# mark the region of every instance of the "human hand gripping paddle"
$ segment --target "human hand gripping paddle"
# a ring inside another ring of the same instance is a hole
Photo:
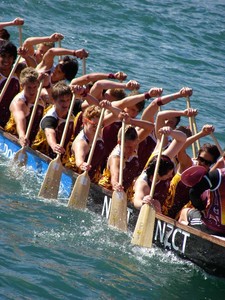
[[[61,160],[61,153],[58,153],[56,158],[50,162],[43,182],[41,188],[40,188],[38,196],[41,197],[48,199],[57,199],[61,178],[63,167]],[[73,94],[72,100],[70,106],[67,116],[66,121],[61,139],[60,143],[60,147],[63,147],[65,142],[66,137],[70,121],[70,119],[73,109],[75,101],[75,94]]]
[[[123,231],[127,231],[127,194],[123,191],[117,191],[115,190],[112,195],[111,205],[110,210],[108,222],[108,224],[119,229]],[[122,123],[121,140],[121,147],[120,160],[119,181],[119,185],[122,186],[123,180],[124,155],[125,132],[125,123],[124,119]]]
[[[68,205],[69,207],[73,207],[79,209],[84,209],[86,208],[87,202],[90,186],[90,178],[87,170],[78,176],[75,183],[69,199]],[[98,123],[94,138],[91,147],[87,162],[87,165],[90,165],[94,152],[98,136],[104,116],[105,108],[102,108],[100,117]]]
[[[27,140],[28,140],[30,135],[34,120],[38,105],[40,95],[43,85],[43,80],[41,80],[37,93],[34,104],[33,108],[29,122],[26,133],[25,138]],[[16,152],[14,156],[14,160],[19,166],[23,166],[26,165],[27,159],[26,146],[23,146],[20,150]]]
[[[195,116],[191,116],[190,118],[189,116],[189,121],[190,127],[192,134],[196,134],[198,133],[196,121]],[[196,157],[197,157],[196,146],[195,148],[195,143],[193,143],[192,146],[193,156]],[[190,99],[189,95],[186,99],[187,104],[187,108],[191,108]],[[200,148],[200,143],[198,139],[196,142],[197,150],[201,149]]]
[[[131,242],[132,244],[144,247],[149,247],[149,249],[152,245],[153,233],[154,232],[155,214],[156,214],[155,209],[152,205],[147,204],[143,204],[141,208],[135,228]],[[155,168],[152,182],[150,192],[150,197],[153,199],[155,188],[161,157],[164,140],[164,135],[163,133],[161,140],[159,151],[157,159]]]
[[[82,60],[82,75],[86,75],[86,59],[85,56]]]

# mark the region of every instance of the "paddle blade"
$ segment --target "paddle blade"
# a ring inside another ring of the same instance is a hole
[[[80,175],[77,178],[70,196],[68,204],[69,207],[73,207],[79,209],[85,209],[87,204],[87,202],[90,186],[90,180],[89,176],[87,172],[85,172]]]
[[[27,162],[27,154],[24,147],[22,148],[18,151],[15,153],[14,158],[14,162],[20,167],[25,166]]]
[[[155,215],[155,211],[154,207],[147,204],[146,204],[144,205],[143,205],[140,211],[139,215],[135,228],[131,242],[132,244],[144,247],[152,248],[153,233],[154,231]]]
[[[51,161],[49,165],[43,182],[39,192],[38,196],[41,197],[48,199],[57,199],[60,183],[63,167],[61,162],[60,157],[57,158]]]
[[[119,191],[114,191],[112,195],[112,198],[110,212],[109,217],[108,224],[121,230],[126,232],[127,230],[127,196],[125,192],[124,191],[118,192]]]

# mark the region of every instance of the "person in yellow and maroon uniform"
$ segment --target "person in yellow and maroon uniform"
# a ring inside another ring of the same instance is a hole
[[[210,170],[211,165],[215,163],[220,155],[218,148],[214,145],[208,144],[210,143],[203,144],[199,151],[197,158],[193,159],[186,153],[186,148],[190,145],[195,141],[200,138],[208,135],[214,131],[214,126],[206,124],[202,128],[198,133],[189,137],[181,150],[177,155],[178,165],[177,171],[175,175],[172,179],[170,183],[170,187],[167,198],[162,208],[162,213],[172,218],[179,218],[179,213],[182,208],[186,205],[190,206],[189,192],[190,188],[183,183],[181,179],[181,175],[185,170],[194,165],[200,166],[204,167],[207,172]]]
[[[21,146],[26,146],[32,143],[35,138],[38,131],[40,122],[43,116],[44,108],[44,103],[40,96],[38,102],[36,113],[34,117],[33,123],[29,137],[26,137],[26,132],[32,112],[38,89],[40,82],[39,80],[45,77],[48,81],[48,74],[39,75],[35,69],[28,67],[21,72],[20,79],[21,86],[23,89],[13,100],[10,105],[11,116],[5,127],[6,131],[18,136]]]
[[[121,187],[119,184],[119,169],[121,150],[121,130],[119,131],[118,136],[118,143],[109,156],[108,159],[106,168],[105,168],[102,176],[99,181],[99,185],[108,189],[113,190],[118,190],[122,189],[126,192],[131,185],[135,177],[137,176],[139,167],[137,154],[138,140],[138,134],[135,127],[127,125],[125,132],[124,155],[123,183]]]
[[[69,86],[64,81],[60,81],[52,87],[52,96],[54,100],[54,104],[47,112],[42,119],[40,123],[40,128],[34,141],[32,145],[32,148],[41,152],[52,158],[55,158],[56,154],[60,153],[64,155],[62,155],[62,163],[65,163],[70,152],[69,149],[70,146],[74,137],[74,119],[73,114],[70,118],[70,121],[65,141],[64,146],[60,146],[60,143],[68,112],[70,105],[72,97],[72,92]],[[79,92],[77,89],[77,93]]]
[[[73,142],[71,149],[72,150],[72,154],[66,166],[71,168],[75,171],[79,173],[83,172],[84,170],[88,170],[91,181],[97,183],[100,177],[101,173],[101,165],[103,157],[104,151],[104,143],[101,136],[103,135],[99,132],[93,156],[90,165],[87,164],[89,154],[101,113],[101,107],[94,105],[90,105],[92,106],[87,107],[82,114],[83,127]],[[110,102],[106,100],[102,100],[99,105],[105,108],[117,117],[121,112],[121,110],[117,108],[114,108]],[[110,116],[106,115],[103,119],[102,128],[109,122]],[[108,119],[108,121],[105,120]]]

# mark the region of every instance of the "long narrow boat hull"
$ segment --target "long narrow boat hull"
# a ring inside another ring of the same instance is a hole
[[[176,221],[161,214],[156,214],[156,218],[153,237],[153,243],[159,247],[173,251],[179,256],[190,261],[203,268],[207,272],[218,276],[225,277],[225,260],[223,259],[225,256],[225,240],[214,236],[209,235],[194,228],[180,224]],[[109,215],[112,194],[107,190],[97,185],[91,184],[87,207],[88,209],[97,213],[108,219]],[[36,173],[44,178],[44,174],[46,173],[50,159],[44,155],[29,148],[27,150],[27,166],[33,169]],[[0,154],[12,159],[14,155],[20,148],[16,138],[0,129]],[[63,168],[60,187],[63,197],[68,198],[70,196],[73,186],[78,175],[71,171]],[[131,206],[128,206],[127,213],[128,229],[132,231],[134,230],[138,215],[139,212]]]

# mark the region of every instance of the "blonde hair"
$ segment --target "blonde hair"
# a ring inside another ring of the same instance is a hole
[[[83,115],[83,119],[86,118],[88,119],[99,118],[101,113],[101,109],[100,107],[95,105],[90,105],[92,106],[87,107],[84,112]]]
[[[116,100],[121,100],[126,97],[126,93],[125,93],[124,89],[114,88],[112,90],[111,88],[109,92],[112,97],[116,98]]]
[[[27,83],[33,83],[38,81],[38,76],[39,76],[38,72],[33,68],[31,67],[27,67],[21,71],[20,76],[20,84],[23,85]]]

